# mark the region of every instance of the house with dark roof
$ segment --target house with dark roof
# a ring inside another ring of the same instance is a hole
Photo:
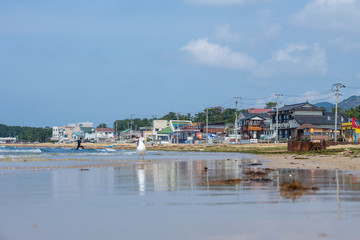
[[[299,103],[298,104],[286,105],[278,109],[278,118],[279,140],[286,140],[298,138],[306,138],[316,140],[328,140],[335,137],[335,113],[331,112],[325,112],[325,110],[307,102]],[[348,121],[348,118],[343,114],[339,112],[337,122],[337,134],[340,135],[341,124]],[[276,132],[276,109],[268,113],[271,115],[271,122],[270,129]]]
[[[238,130],[240,137],[241,140],[258,139],[259,139],[264,135],[265,131],[264,132],[266,126],[269,125],[270,119],[270,118],[269,114],[265,113],[252,113],[244,112],[240,114],[238,122]]]

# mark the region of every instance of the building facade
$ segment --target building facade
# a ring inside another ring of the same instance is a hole
[[[270,122],[270,118],[269,114],[265,113],[240,113],[239,119],[238,122],[240,139],[243,140],[257,139],[261,139],[262,136],[264,136],[266,123]]]
[[[335,113],[331,112],[327,112],[323,109],[306,102],[297,104],[285,105],[278,109],[278,132],[279,140],[286,140],[302,138],[306,138],[314,140],[328,140],[335,137]],[[340,135],[341,124],[348,121],[348,118],[343,114],[339,112],[337,122],[337,135]],[[276,111],[274,110],[270,112],[271,118],[270,130],[276,132]]]
[[[90,122],[82,122],[80,123],[73,123],[69,124],[66,126],[54,126],[52,129],[52,135],[51,140],[55,141],[66,142],[71,142],[75,141],[80,137],[81,133],[81,128],[83,127],[87,127],[92,128],[94,123]]]
[[[114,134],[114,129],[112,128],[96,128],[95,131],[95,141],[99,143],[104,142],[111,142],[115,141]]]

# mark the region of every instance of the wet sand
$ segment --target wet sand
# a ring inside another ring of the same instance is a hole
[[[234,152],[179,151],[149,151],[144,160],[139,160],[135,152],[135,145],[131,145],[131,151],[84,150],[76,151],[72,149],[45,149],[37,145],[42,151],[15,152],[2,156],[10,158],[8,162],[0,161],[0,239],[8,240],[19,239],[35,240],[50,239],[56,240],[71,239],[82,239],[93,240],[101,238],[110,239],[166,239],[265,239],[269,240],[282,239],[357,239],[358,233],[356,226],[360,217],[359,198],[360,184],[358,175],[345,171],[325,170],[321,164],[319,170],[297,169],[297,165],[304,164],[304,168],[317,168],[311,161],[331,163],[330,158],[335,158],[337,163],[344,159],[350,159],[357,151],[348,149],[329,156],[290,153],[257,155]],[[257,145],[242,147],[255,149]],[[267,168],[267,164],[274,164],[272,169]],[[298,189],[293,190],[294,183]],[[264,147],[258,151],[264,151]]]
[[[146,147],[148,151],[191,151],[196,152],[200,151],[209,152],[238,152],[255,154],[259,160],[271,160],[269,161],[265,161],[264,166],[272,168],[283,168],[316,169],[334,169],[360,171],[360,145],[340,145],[328,147],[325,154],[315,153],[308,154],[304,153],[299,153],[287,152],[287,144],[244,144],[240,145],[228,144],[207,145],[197,144],[156,144],[152,146],[148,143]],[[120,150],[136,150],[136,143],[128,144],[98,143],[84,143],[83,146],[87,149],[102,149],[110,146],[115,149]],[[37,144],[3,144],[3,146],[16,147],[41,148],[76,148],[76,143],[67,144],[39,143]]]
[[[262,160],[271,160],[265,162],[264,166],[271,168],[277,168],[282,169],[286,168],[291,169],[317,169],[336,170],[334,169],[345,170],[360,171],[360,157],[354,157],[334,155],[330,156],[326,155],[290,155],[286,156],[282,155],[263,155],[256,158]]]

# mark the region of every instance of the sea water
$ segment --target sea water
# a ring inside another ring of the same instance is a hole
[[[181,152],[148,152],[144,159],[138,159],[135,151],[113,150],[90,150],[27,148],[16,148],[2,147],[0,153],[0,239],[8,240],[19,239],[194,239],[357,239],[360,231],[358,225],[360,218],[360,188],[358,173],[333,170],[264,169],[266,162],[257,160],[254,155],[233,153]],[[294,194],[283,192],[281,186],[294,180],[315,189]],[[242,180],[234,184],[228,184],[220,182],[229,179]]]

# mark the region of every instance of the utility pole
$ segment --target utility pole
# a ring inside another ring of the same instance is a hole
[[[177,144],[179,144],[179,113],[177,113]]]
[[[156,116],[157,115],[152,115],[152,139],[154,144],[155,140],[155,133],[154,135],[155,129],[154,120]]]
[[[134,115],[135,114],[129,114],[131,115],[130,128],[130,132],[129,136],[130,134],[129,138],[133,137],[132,136],[132,119]]]
[[[116,141],[118,139],[117,128],[117,121],[115,121],[115,129],[116,139],[115,137]]]
[[[134,115],[135,114],[130,114],[131,118],[130,125],[130,133],[132,130],[132,119]]]
[[[279,126],[278,125],[279,115],[278,110],[279,100],[278,100],[280,95],[281,96],[283,95],[281,94],[275,94],[275,95],[277,98],[276,113],[276,143],[279,143],[278,130]]]
[[[344,88],[345,87],[344,85],[340,83],[335,83],[337,84],[333,84],[333,91],[335,91],[336,99],[335,116],[335,135],[334,140],[336,143],[337,139],[337,120],[338,116],[337,118],[338,112],[338,99],[339,95],[342,95],[339,93],[340,89],[340,88]]]
[[[208,143],[208,138],[209,140],[208,135],[208,108],[206,108],[206,133],[207,145]]]
[[[238,118],[237,114],[238,108],[238,100],[242,99],[240,98],[242,97],[234,97],[235,101],[235,107],[236,105],[235,112],[235,130],[236,138],[235,142],[237,145],[238,141]]]

